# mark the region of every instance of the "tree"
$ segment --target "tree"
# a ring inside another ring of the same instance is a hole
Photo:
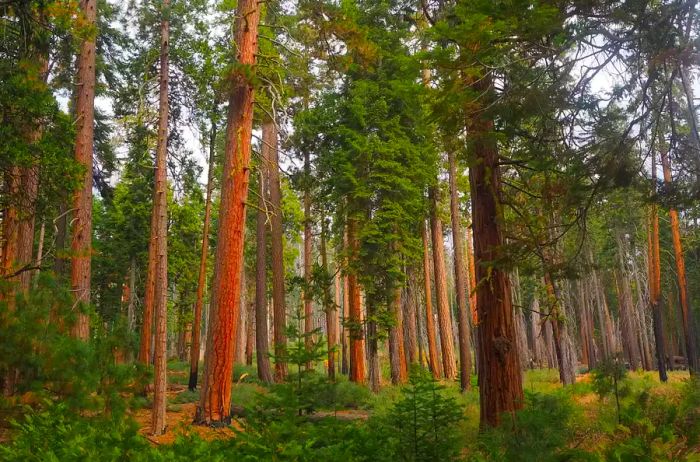
[[[94,136],[95,59],[96,51],[95,31],[89,31],[81,44],[77,78],[79,87],[76,99],[77,128],[75,150],[75,158],[85,169],[84,177],[81,187],[74,196],[75,220],[72,233],[71,284],[76,294],[76,298],[79,303],[89,303],[90,299],[92,220],[92,163]],[[93,26],[96,22],[97,0],[82,0],[80,6],[87,23]],[[86,314],[79,314],[78,321],[74,327],[73,335],[85,340],[89,337],[89,320]]]
[[[240,281],[243,262],[243,238],[248,187],[254,92],[252,74],[256,60],[258,26],[260,15],[260,6],[252,0],[244,0],[238,3],[234,28],[234,42],[236,49],[236,65],[232,68],[230,94],[227,120],[226,143],[221,190],[221,208],[212,293],[212,307],[210,318],[205,365],[204,381],[195,420],[204,423],[228,423],[230,419],[231,379],[234,351],[234,340],[237,324],[241,288]]]
[[[469,315],[469,309],[467,303],[467,290],[469,290],[466,271],[466,258],[463,248],[463,240],[457,189],[457,172],[455,154],[452,150],[448,148],[448,167],[450,194],[450,202],[452,237],[454,256],[455,280],[458,310],[458,333],[460,360],[460,386],[463,391],[470,387],[471,364]]]

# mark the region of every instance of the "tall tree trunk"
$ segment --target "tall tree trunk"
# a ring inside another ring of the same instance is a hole
[[[155,326],[154,365],[155,372],[154,379],[154,394],[152,414],[152,426],[151,430],[154,435],[164,434],[166,427],[167,353],[167,194],[168,190],[167,179],[167,151],[169,107],[169,27],[170,5],[169,0],[164,0],[162,5],[160,71],[159,110],[159,120],[156,159],[154,206],[153,214],[157,217],[156,254],[156,267],[154,300]]]
[[[81,44],[77,77],[79,88],[77,92],[76,109],[76,129],[75,160],[86,169],[81,186],[75,193],[73,201],[74,214],[72,235],[71,286],[78,303],[89,304],[90,298],[92,219],[92,164],[94,137],[95,58],[96,50],[96,38],[91,34],[85,37]],[[87,341],[89,334],[89,317],[85,314],[80,312],[72,331],[73,336]],[[97,0],[82,0],[80,4],[86,23],[93,26],[96,22]]]
[[[326,325],[328,352],[327,360],[328,376],[331,381],[335,381],[335,361],[337,338],[337,333],[336,329],[337,321],[337,307],[333,306],[330,290],[330,286],[324,286],[324,308]],[[322,224],[320,248],[322,264],[325,271],[329,271],[326,243],[327,235],[327,225],[324,218]]]
[[[234,362],[240,364],[244,364],[246,359],[245,358],[246,338],[248,330],[248,320],[247,315],[248,309],[247,305],[248,285],[248,276],[244,265],[243,265],[241,277],[241,290],[239,312],[238,310],[239,318],[236,334],[236,344],[234,348],[234,352],[235,358]]]
[[[310,187],[311,174],[310,167],[310,154],[307,149],[304,153],[304,236],[303,258],[304,278],[307,287],[311,286],[312,260],[311,198]],[[304,331],[306,335],[305,340],[305,348],[310,351],[313,340],[310,334],[313,329],[313,308],[311,294],[304,290],[303,296],[304,312]],[[307,370],[314,366],[309,361],[306,365]]]
[[[469,300],[469,304],[472,315],[472,322],[475,327],[478,322],[476,289],[475,285],[476,277],[474,256],[473,249],[473,243],[470,226],[466,228],[466,252],[468,263],[468,278]]]
[[[350,298],[349,289],[349,280],[347,275],[342,275],[343,285],[343,304],[342,333],[342,361],[341,372],[344,374],[349,374],[350,368],[350,363],[349,344],[350,340],[349,335],[350,331],[347,324],[350,320],[349,313]]]
[[[472,116],[468,124],[469,141],[474,158],[469,174],[470,178],[474,239],[474,257],[477,262],[476,275],[478,322],[478,358],[481,425],[495,426],[499,424],[504,413],[513,413],[523,406],[522,375],[517,347],[509,281],[506,272],[493,263],[503,260],[503,238],[501,226],[503,218],[500,200],[501,192],[497,145],[492,133],[494,128],[493,121],[480,113]],[[484,77],[474,84],[474,89],[480,93],[492,92],[490,78]]]
[[[127,310],[127,316],[128,328],[131,333],[135,325],[136,292],[136,259],[133,255],[130,260],[129,279],[129,294]]]
[[[549,298],[550,305],[549,310],[549,320],[551,325],[557,362],[560,376],[560,380],[563,385],[569,385],[575,383],[575,376],[574,365],[569,356],[568,343],[569,339],[566,324],[566,315],[564,311],[561,298],[558,294],[550,273],[545,271],[544,282]]]
[[[450,149],[447,154],[448,158],[448,163],[450,194],[450,203],[454,259],[455,280],[458,310],[458,319],[460,366],[460,385],[462,392],[470,388],[471,361],[470,342],[469,310],[467,300],[468,281],[464,249],[459,207],[459,193],[457,189],[457,174],[455,154]]]
[[[207,261],[209,252],[209,232],[211,220],[212,196],[214,185],[214,166],[216,150],[217,122],[215,114],[218,108],[218,101],[215,100],[210,118],[209,154],[205,206],[205,213],[202,234],[202,240],[197,288],[193,319],[193,338],[190,359],[190,373],[188,387],[191,392],[197,388],[201,338],[201,332],[202,312],[204,301],[204,294],[206,287]]]
[[[406,290],[406,299],[403,305],[404,309],[404,341],[407,358],[406,359],[409,365],[417,364],[419,362],[417,318],[417,307],[416,272],[415,267],[411,266],[408,270],[408,278]]]
[[[444,246],[442,230],[442,222],[438,215],[438,205],[439,201],[437,187],[432,187],[429,192],[431,205],[430,213],[431,233],[431,238],[433,246],[433,258],[437,309],[444,377],[449,380],[456,378],[456,362],[454,352],[454,348],[452,322],[447,291]]]
[[[236,52],[236,61],[240,65],[234,67],[230,80],[231,86],[227,124],[225,156],[221,188],[220,220],[212,291],[209,330],[203,387],[195,421],[205,423],[230,422],[231,382],[234,354],[234,338],[237,326],[241,286],[240,281],[243,259],[246,203],[248,192],[251,134],[253,118],[254,84],[248,73],[255,65],[258,42],[258,26],[260,15],[260,6],[255,0],[240,0],[236,9],[234,29],[234,48]]]
[[[268,345],[269,345],[268,330],[267,295],[266,245],[266,212],[265,199],[267,195],[265,164],[270,160],[263,156],[260,172],[258,206],[256,221],[256,265],[255,298],[256,333],[257,369],[259,379],[265,383],[272,383],[273,379],[270,363]]]
[[[653,326],[659,375],[660,381],[667,382],[666,363],[666,353],[663,323],[661,292],[660,259],[659,226],[658,215],[658,207],[656,203],[652,202],[649,207],[649,230],[650,238],[648,239],[649,249],[649,287],[650,301],[653,318]],[[656,168],[656,157],[652,149],[652,195],[656,195],[656,181],[657,177]]]
[[[271,207],[273,212],[270,220],[271,224],[271,244],[272,286],[274,322],[275,377],[277,381],[283,382],[287,375],[287,365],[283,358],[286,350],[287,340],[286,336],[285,277],[283,245],[282,197],[279,170],[278,145],[278,135],[277,126],[272,120],[268,120],[263,126],[263,147],[265,151],[264,158],[267,162],[268,169],[269,191]]]
[[[364,349],[362,319],[362,314],[361,293],[354,267],[349,269],[347,277],[348,281],[349,305],[349,324],[348,328],[349,332],[350,354],[350,381],[358,383],[364,383],[365,379]],[[347,239],[350,250],[350,257],[351,261],[355,260],[358,256],[359,252],[359,243],[356,233],[356,220],[353,218],[348,218],[347,223]]]
[[[428,345],[428,359],[429,367],[434,378],[439,379],[442,375],[442,368],[439,360],[435,327],[434,322],[432,303],[431,275],[430,268],[430,255],[427,229],[425,224],[421,225],[423,245],[423,260],[424,282],[425,301],[426,313],[426,330]]]
[[[691,374],[695,373],[698,367],[698,361],[696,349],[696,342],[693,312],[689,304],[686,278],[685,261],[680,231],[679,216],[678,212],[673,206],[669,210],[672,238],[676,267],[676,275],[679,291],[679,297],[682,316],[682,324],[684,336],[688,367]],[[664,142],[662,142],[660,148],[660,154],[664,178],[664,183],[668,186],[672,184],[671,168],[667,150]]]
[[[392,306],[395,322],[389,329],[389,348],[391,376],[392,383],[396,385],[401,384],[406,382],[408,375],[408,370],[406,360],[404,348],[403,329],[402,292],[401,286],[394,289],[394,300]]]

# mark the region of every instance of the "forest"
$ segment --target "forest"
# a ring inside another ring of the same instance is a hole
[[[689,461],[700,461],[700,95],[700,4],[691,0],[0,0],[0,461]]]

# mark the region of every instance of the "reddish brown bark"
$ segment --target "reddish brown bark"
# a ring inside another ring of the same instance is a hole
[[[201,330],[202,314],[206,284],[207,263],[209,251],[209,232],[211,219],[212,196],[214,185],[214,165],[216,149],[217,125],[215,113],[218,107],[218,102],[215,102],[211,117],[211,124],[209,140],[209,152],[206,195],[205,204],[205,213],[202,234],[202,240],[196,297],[194,309],[193,322],[192,347],[190,353],[190,373],[188,386],[189,390],[193,391],[197,388],[201,338]]]
[[[653,327],[656,347],[657,365],[661,382],[667,381],[665,343],[661,302],[660,252],[659,233],[658,208],[656,203],[652,202],[649,207],[649,231],[650,237],[648,241],[649,247],[649,287],[650,301],[653,318]],[[652,150],[652,195],[656,194],[656,184],[657,174],[656,157]]]
[[[466,228],[466,249],[468,264],[469,301],[472,317],[472,322],[475,327],[478,322],[477,297],[476,294],[476,277],[474,256],[473,247],[473,243],[470,226]]]
[[[205,365],[204,382],[195,420],[203,423],[230,422],[231,380],[233,367],[235,334],[237,326],[241,287],[240,282],[243,259],[246,202],[248,193],[251,136],[253,116],[254,84],[250,75],[254,69],[258,44],[258,26],[260,15],[260,6],[255,0],[240,0],[236,10],[234,48],[236,52],[236,64],[230,78],[231,88],[227,124],[225,156],[221,189],[220,222],[212,291],[212,299]]]
[[[470,344],[470,331],[467,298],[468,282],[462,235],[459,205],[459,193],[457,189],[457,176],[456,161],[454,152],[448,151],[448,166],[450,193],[450,203],[454,261],[455,281],[458,311],[458,335],[460,362],[460,385],[462,392],[470,388],[471,359]]]
[[[669,210],[672,238],[676,267],[676,276],[678,284],[680,305],[682,316],[682,324],[685,342],[688,367],[691,374],[695,372],[698,365],[697,361],[696,342],[694,327],[693,312],[689,306],[685,264],[682,242],[680,232],[679,215],[677,210],[673,206]],[[671,168],[667,150],[664,143],[661,145],[660,154],[663,171],[664,181],[665,185],[671,185],[672,181],[671,172]]]
[[[406,354],[406,361],[411,365],[419,362],[419,355],[416,305],[415,268],[410,267],[408,271],[408,278],[406,290],[406,300],[403,305],[404,311],[403,315],[404,327],[404,339]]]
[[[94,138],[95,57],[96,45],[94,30],[83,39],[81,44],[77,76],[78,86],[76,102],[76,128],[75,159],[85,170],[81,186],[74,194],[73,203],[74,212],[71,249],[72,253],[71,264],[71,286],[77,302],[87,304],[90,300],[91,252],[92,224],[92,162]],[[89,320],[86,314],[80,313],[72,330],[73,336],[86,340],[89,335]],[[94,26],[96,22],[96,0],[82,0],[80,6],[87,25]]]
[[[517,347],[510,288],[507,274],[497,263],[503,260],[503,236],[501,226],[503,215],[500,199],[501,193],[498,152],[496,141],[492,134],[494,128],[493,121],[482,113],[475,113],[468,124],[469,142],[474,158],[470,171],[470,179],[474,240],[474,256],[477,263],[476,272],[478,321],[478,366],[481,425],[495,426],[499,424],[504,413],[513,413],[523,406],[522,375]],[[492,91],[489,79],[484,76],[474,87],[479,94],[487,94]]]
[[[283,381],[287,375],[287,365],[283,358],[287,343],[286,332],[285,285],[285,276],[283,246],[282,200],[279,170],[278,147],[278,136],[277,127],[273,121],[269,121],[263,125],[263,147],[268,150],[265,158],[269,160],[267,164],[269,169],[268,173],[269,183],[270,200],[273,213],[271,217],[272,285],[274,321],[274,332],[275,354],[277,358],[275,362],[275,377],[277,381]]]
[[[169,0],[164,0],[162,5],[160,66],[159,119],[156,158],[154,208],[153,213],[156,217],[156,268],[154,294],[155,333],[154,352],[154,393],[152,413],[152,426],[151,430],[154,435],[164,434],[166,427],[167,354],[167,195],[168,191],[167,178],[167,156],[169,101]]]
[[[431,188],[430,192],[431,208],[430,214],[431,232],[431,238],[433,246],[433,257],[438,323],[440,331],[440,341],[444,378],[451,380],[457,375],[452,325],[447,289],[444,246],[442,222],[438,215],[438,193],[436,188]]]
[[[406,382],[408,375],[408,371],[404,347],[403,330],[403,321],[401,287],[395,289],[394,301],[392,307],[395,318],[395,324],[389,328],[389,348],[391,375],[392,384],[401,384]]]
[[[349,332],[350,354],[350,381],[358,383],[364,383],[365,379],[364,348],[362,321],[361,293],[356,274],[352,268],[347,275],[348,282],[349,302],[349,324],[348,328]],[[354,219],[349,218],[347,225],[347,237],[350,248],[350,256],[351,260],[357,257],[359,250],[359,243],[356,236],[356,224]]]
[[[434,320],[433,315],[431,282],[430,261],[428,235],[426,225],[421,226],[423,245],[423,260],[424,282],[425,301],[426,311],[426,327],[428,346],[428,364],[434,378],[439,379],[442,375],[441,365],[439,361]]]

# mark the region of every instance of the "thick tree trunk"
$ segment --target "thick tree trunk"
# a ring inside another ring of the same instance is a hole
[[[77,302],[86,304],[90,301],[91,252],[92,226],[92,164],[94,137],[95,58],[96,50],[96,38],[89,34],[81,44],[77,78],[79,87],[76,102],[76,131],[75,160],[86,169],[80,188],[74,193],[73,204],[74,212],[71,249],[72,253],[71,264],[71,286]],[[73,336],[87,341],[89,334],[89,319],[86,314],[80,313],[72,330]],[[96,21],[97,0],[82,0],[80,5],[87,24],[94,25]]]
[[[663,383],[667,381],[666,365],[666,351],[664,334],[661,295],[660,255],[658,208],[657,204],[652,202],[649,207],[649,230],[650,238],[648,239],[649,249],[649,287],[650,301],[653,318],[653,327],[656,350],[657,364],[660,379]],[[656,157],[652,150],[652,195],[656,195]]]
[[[349,324],[348,328],[349,332],[350,354],[350,381],[358,383],[364,383],[365,379],[364,348],[362,321],[361,293],[354,267],[351,268],[347,276],[348,282],[349,304]],[[357,258],[359,251],[359,242],[356,235],[356,227],[357,225],[354,218],[348,218],[347,225],[347,238],[350,249],[350,257],[352,261]]]
[[[153,213],[156,217],[156,267],[154,301],[155,325],[154,362],[155,373],[151,431],[155,435],[164,434],[166,427],[167,355],[167,194],[168,190],[167,179],[167,156],[169,101],[168,89],[169,85],[169,0],[164,0],[162,6],[160,69],[159,116],[158,137],[157,141],[154,201],[155,205]]]
[[[425,301],[426,313],[426,331],[428,347],[428,364],[434,378],[438,379],[442,377],[442,368],[439,360],[435,327],[434,322],[432,303],[431,273],[430,270],[430,255],[427,230],[426,225],[421,225],[423,245],[423,260],[424,282]]]
[[[497,145],[492,135],[493,121],[480,114],[469,121],[469,140],[475,161],[470,169],[470,178],[474,240],[474,255],[477,263],[476,274],[478,320],[478,359],[481,426],[498,426],[504,413],[513,413],[523,406],[523,390],[508,276],[504,270],[494,263],[503,260],[502,209],[499,199],[501,195]],[[482,78],[474,88],[481,93],[491,91],[489,78]]]
[[[285,277],[283,246],[282,196],[279,170],[278,145],[278,135],[277,126],[271,119],[263,124],[263,147],[265,151],[264,158],[268,167],[269,193],[272,212],[270,220],[271,228],[271,243],[272,287],[274,322],[275,379],[280,382],[284,381],[287,375],[287,364],[283,358],[286,350],[287,340],[286,336]]]
[[[679,297],[682,316],[682,322],[688,367],[691,374],[695,373],[698,367],[698,361],[696,349],[696,339],[695,335],[693,311],[689,305],[685,265],[685,260],[680,232],[679,215],[677,210],[672,206],[669,210],[672,237],[676,267],[676,275],[679,291]],[[663,142],[660,151],[660,153],[665,185],[670,186],[672,182],[670,162],[668,158],[668,153]]]
[[[440,332],[440,343],[442,355],[444,377],[449,380],[456,378],[456,362],[454,352],[454,347],[452,322],[447,291],[444,246],[442,230],[442,222],[438,215],[438,191],[434,186],[429,192],[431,205],[430,213],[431,231],[431,238],[433,246],[433,257],[438,321]]]
[[[216,150],[217,124],[215,116],[215,112],[218,108],[218,101],[215,101],[210,119],[211,123],[209,141],[209,152],[206,195],[205,204],[205,213],[202,234],[202,240],[197,288],[193,319],[193,338],[190,359],[190,363],[189,390],[193,391],[197,388],[201,339],[201,332],[202,312],[204,301],[204,294],[206,287],[207,262],[209,251],[209,231],[211,219],[212,196],[214,185],[214,166]]]
[[[241,289],[240,281],[243,259],[246,203],[248,192],[251,135],[253,118],[254,84],[247,71],[254,69],[258,44],[258,26],[260,15],[260,5],[254,0],[240,0],[236,9],[234,31],[234,46],[237,64],[230,79],[231,89],[227,122],[226,145],[221,190],[220,220],[212,291],[209,330],[203,387],[195,421],[205,423],[230,422],[231,382],[234,354],[234,344]]]

